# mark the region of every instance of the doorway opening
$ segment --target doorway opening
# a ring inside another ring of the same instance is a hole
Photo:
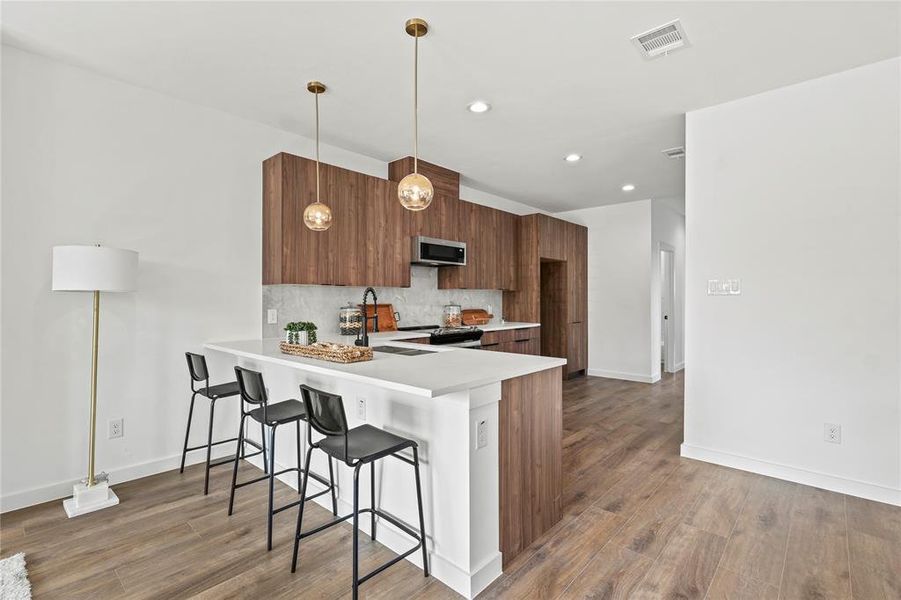
[[[540,266],[540,309],[541,331],[541,355],[567,358],[567,306],[566,269],[567,263],[563,261],[546,259],[542,258]]]
[[[674,317],[675,297],[674,252],[670,249],[660,249],[660,288],[661,298],[660,329],[661,333],[660,340],[660,360],[662,372],[671,373],[675,372],[675,328]]]

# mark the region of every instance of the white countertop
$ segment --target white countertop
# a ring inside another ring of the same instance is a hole
[[[241,357],[358,382],[426,397],[432,397],[475,388],[501,381],[566,365],[566,359],[452,347],[426,346],[396,342],[385,344],[385,336],[396,333],[409,335],[417,332],[388,332],[384,334],[371,334],[370,339],[374,345],[386,345],[435,350],[427,354],[412,356],[399,356],[375,351],[373,360],[359,363],[346,364],[329,362],[284,354],[279,350],[279,338],[206,343],[205,348]],[[406,339],[423,336],[421,332]]]

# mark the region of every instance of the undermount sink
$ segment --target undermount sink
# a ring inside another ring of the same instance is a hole
[[[392,346],[377,346],[372,348],[374,352],[381,352],[403,356],[415,356],[437,352],[434,350],[425,350]]]

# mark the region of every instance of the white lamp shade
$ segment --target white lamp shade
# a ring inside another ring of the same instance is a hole
[[[80,246],[54,246],[52,253],[52,291],[88,291],[127,292],[136,290],[138,255],[136,251],[97,246]]]

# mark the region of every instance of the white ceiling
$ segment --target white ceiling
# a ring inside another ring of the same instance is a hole
[[[402,30],[406,18],[425,17],[433,28],[420,44],[421,157],[461,172],[467,185],[554,212],[642,198],[682,198],[684,185],[683,161],[666,159],[659,150],[684,143],[684,112],[899,55],[899,2],[634,2],[630,3],[496,2],[375,3],[227,2],[3,2],[3,42],[61,59],[132,83],[304,135],[312,134],[311,100],[304,83],[317,78],[330,86],[322,101],[322,141],[388,161],[411,153],[412,40]],[[677,17],[681,19],[692,46],[656,60],[643,60],[628,38]],[[483,115],[469,114],[464,107],[476,97],[489,101],[494,109]],[[561,158],[570,151],[585,155],[581,163],[567,164]],[[619,189],[627,181],[637,187],[630,195]]]

